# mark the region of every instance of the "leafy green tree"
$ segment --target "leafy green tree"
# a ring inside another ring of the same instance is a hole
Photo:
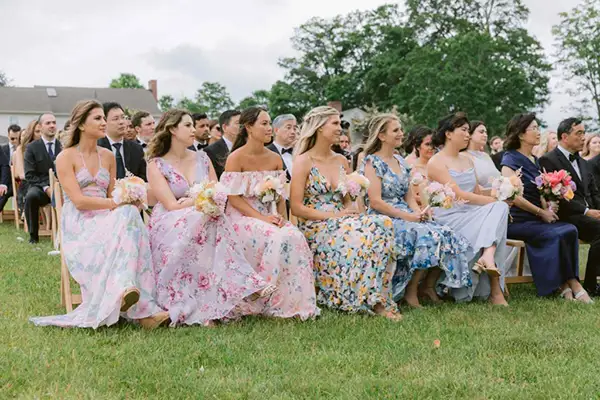
[[[140,82],[139,78],[135,75],[130,73],[121,73],[118,77],[111,80],[109,87],[112,88],[124,88],[143,89],[144,87]]]
[[[10,78],[2,71],[0,71],[0,87],[2,87],[9,86],[11,82]]]
[[[204,82],[201,87],[196,93],[195,102],[199,108],[208,114],[213,115],[219,115],[225,110],[234,108],[234,104],[225,86],[217,82]]]
[[[586,0],[569,12],[560,13],[561,22],[552,29],[556,42],[556,51],[555,56],[558,63],[564,71],[566,81],[574,86],[567,89],[568,94],[574,98],[580,100],[581,107],[574,108],[581,114],[587,115],[591,109],[593,113],[592,117],[597,123],[600,118],[600,11],[600,0]]]
[[[254,106],[261,106],[270,109],[270,92],[266,90],[257,90],[252,93],[251,96],[248,96],[242,99],[237,107],[237,108],[241,110]]]
[[[174,108],[174,98],[170,95],[165,95],[161,96],[158,102],[159,106],[160,109],[164,112],[168,111]]]

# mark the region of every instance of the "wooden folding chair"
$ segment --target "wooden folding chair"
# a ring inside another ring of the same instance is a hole
[[[62,233],[59,226],[62,214],[63,202],[62,190],[59,182],[55,182],[53,188],[55,200],[55,208],[57,223],[57,240],[60,248],[61,268],[61,280],[60,284],[61,300],[61,305],[65,306],[67,312],[71,312],[74,306],[81,304],[82,300],[81,295],[72,293],[71,285],[70,274],[65,262],[64,253],[62,246]]]
[[[18,209],[18,193],[19,185],[17,185],[15,177],[15,169],[14,165],[11,165],[11,179],[13,190],[13,209],[15,225],[16,229],[19,230],[21,225],[21,221],[20,214],[21,210]]]
[[[52,242],[54,247],[57,248],[57,235],[58,225],[56,213],[55,206],[52,206],[52,199],[51,197],[50,210],[50,226]],[[50,168],[49,175],[49,184],[55,197],[54,189],[55,185],[58,181],[53,172]]]
[[[43,237],[50,237],[54,243],[53,231],[52,226],[52,216],[53,212],[52,205],[48,204],[40,209],[39,227],[38,232],[38,236]],[[50,183],[52,184],[54,177],[54,173],[52,169],[49,170]],[[24,222],[24,229],[28,234],[29,230],[26,219]]]

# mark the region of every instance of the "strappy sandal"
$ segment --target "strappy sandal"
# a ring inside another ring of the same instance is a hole
[[[268,298],[272,296],[278,289],[275,285],[269,285],[264,288],[257,292],[256,292],[249,296],[250,301],[251,300],[257,300],[261,298]]]
[[[576,293],[574,293],[574,299],[585,304],[593,304],[594,302],[590,297],[586,290],[582,288],[582,290]]]
[[[574,296],[573,298],[573,293],[571,288],[566,288],[561,292],[559,296],[564,299],[568,301],[575,301]]]
[[[472,269],[472,270],[478,274],[480,274],[483,272],[487,273],[490,277],[498,277],[501,275],[499,270],[494,266],[494,268],[488,268],[485,263],[485,262],[480,259],[475,264]]]

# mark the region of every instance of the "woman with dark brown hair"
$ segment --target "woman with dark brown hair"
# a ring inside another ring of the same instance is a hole
[[[81,287],[83,303],[66,315],[35,318],[30,319],[37,325],[46,326],[96,328],[116,324],[121,316],[138,321],[145,328],[152,329],[165,322],[169,316],[158,307],[154,299],[155,285],[147,230],[140,216],[138,204],[117,204],[111,196],[115,184],[116,162],[112,152],[97,146],[97,140],[105,136],[106,122],[102,105],[93,100],[79,102],[72,111],[70,129],[63,137],[63,149],[56,159],[56,169],[65,197],[60,223],[62,253],[70,273]]]
[[[210,120],[209,123],[209,134],[210,138],[209,141],[209,145],[214,143],[221,139],[222,138],[222,134],[220,125],[218,120]]]
[[[193,151],[188,149],[194,143],[195,133],[191,115],[186,110],[170,110],[163,115],[156,128],[156,132],[149,144],[148,180],[158,201],[153,210],[149,226],[151,248],[157,287],[157,303],[169,312],[172,326],[197,324],[207,326],[226,317],[247,297],[256,293],[255,297],[266,296],[273,290],[254,270],[246,260],[234,229],[224,215],[210,216],[196,209],[194,200],[188,193],[192,185],[217,181],[216,174],[208,157],[204,151]]]

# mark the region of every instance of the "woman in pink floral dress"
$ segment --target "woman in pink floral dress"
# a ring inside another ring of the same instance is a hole
[[[285,212],[285,201],[281,197],[277,203],[278,209],[274,214],[269,204],[262,203],[257,193],[257,187],[261,185],[266,177],[276,178],[285,183],[285,174],[281,157],[264,146],[271,138],[272,134],[271,122],[268,113],[259,107],[252,107],[243,111],[240,118],[241,130],[226,163],[225,172],[221,177],[221,183],[228,188],[230,194],[227,214],[231,219],[234,229],[239,236],[246,257],[258,273],[270,284],[274,285],[276,290],[271,296],[252,301],[246,301],[238,311],[246,314],[251,313],[283,318],[297,317],[303,320],[317,316],[320,312],[316,305],[316,301],[313,270],[313,256],[303,235],[298,229],[281,217]]]
[[[148,168],[149,183],[158,202],[153,211],[149,226],[151,247],[157,284],[157,300],[160,306],[168,310],[172,326],[198,324],[206,326],[229,315],[232,310],[248,296],[258,297],[269,294],[268,286],[246,261],[229,222],[224,215],[210,216],[196,210],[193,199],[187,197],[189,189],[193,184],[217,180],[208,156],[202,151],[195,152],[187,149],[194,141],[194,128],[191,116],[184,110],[171,110],[163,115],[156,129],[156,133],[149,145],[148,156],[150,160]]]
[[[82,304],[66,315],[34,318],[30,320],[37,325],[46,326],[97,328],[115,324],[120,316],[139,321],[143,327],[152,329],[166,322],[169,316],[155,302],[155,284],[147,230],[135,205],[118,206],[108,194],[112,193],[116,172],[116,163],[112,151],[97,147],[97,140],[105,136],[106,121],[102,106],[94,101],[85,101],[76,105],[70,117],[71,128],[63,140],[64,149],[56,159],[56,168],[65,196],[61,220],[61,245],[66,264],[71,274],[81,287]]]

